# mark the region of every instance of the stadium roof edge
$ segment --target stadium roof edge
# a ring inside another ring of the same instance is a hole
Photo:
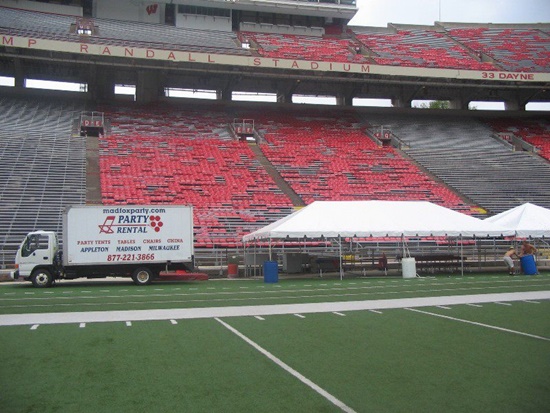
[[[358,10],[355,4],[338,4],[335,2],[319,1],[315,0],[310,1],[306,0],[188,0],[184,1],[172,0],[164,0],[156,3],[176,4],[175,5],[183,4],[193,6],[212,7],[226,9],[264,12],[281,13],[315,16],[329,17],[350,19],[354,17]]]
[[[366,31],[376,33],[395,33],[396,30],[417,30],[440,31],[443,29],[466,28],[511,29],[541,29],[550,30],[550,22],[546,23],[523,23],[519,24],[499,23],[472,23],[450,22],[441,22],[437,21],[432,25],[421,25],[397,23],[387,23],[387,27],[377,26],[371,26],[349,25],[348,28],[355,32],[359,32],[360,33]]]
[[[458,28],[474,28],[515,29],[513,28],[520,29],[550,29],[550,22],[526,23],[472,23],[450,22],[435,22],[435,25],[443,27],[447,29]]]

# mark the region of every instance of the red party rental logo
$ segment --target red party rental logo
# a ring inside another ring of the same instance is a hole
[[[111,234],[115,233],[114,232],[113,227],[114,226],[115,216],[107,216],[103,224],[99,226],[100,233]]]
[[[102,224],[98,225],[100,233],[109,234],[119,233],[119,234],[142,233],[147,233],[147,228],[152,228],[156,233],[160,232],[164,224],[163,223],[160,216],[156,215],[122,215],[117,218],[115,215],[108,215]]]
[[[161,220],[160,216],[150,216],[149,218],[150,222],[150,226],[154,229],[155,232],[160,232],[161,229],[163,225],[163,223]]]

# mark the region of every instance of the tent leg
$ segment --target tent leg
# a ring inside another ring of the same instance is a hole
[[[461,234],[459,239],[460,241],[460,251],[461,269],[461,275],[463,278],[464,274],[464,269],[463,248],[463,241],[462,236]]]
[[[343,268],[342,249],[342,245],[341,238],[339,235],[338,239],[339,243],[339,260],[340,280],[344,279],[343,278]]]

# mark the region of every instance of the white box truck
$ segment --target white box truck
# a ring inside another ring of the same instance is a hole
[[[28,234],[18,249],[15,260],[16,270],[13,275],[15,279],[20,278],[30,281],[37,287],[50,287],[57,279],[102,278],[110,276],[131,277],[136,285],[148,284],[160,276],[181,273],[193,268],[194,263],[193,248],[193,211],[191,206],[154,205],[130,206],[74,206],[66,209],[63,216],[63,237],[62,248],[59,247],[57,233],[47,231],[36,231]]]

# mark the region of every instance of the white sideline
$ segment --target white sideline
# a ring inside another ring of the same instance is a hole
[[[136,310],[116,311],[67,312],[55,313],[19,314],[0,315],[0,326],[59,324],[111,322],[120,322],[214,318],[252,316],[265,316],[274,315],[319,313],[406,308],[413,308],[429,306],[471,304],[533,300],[545,300],[550,299],[550,291],[535,291],[533,292],[522,292],[470,295],[428,297],[358,301],[272,305],[216,307],[180,309]]]

